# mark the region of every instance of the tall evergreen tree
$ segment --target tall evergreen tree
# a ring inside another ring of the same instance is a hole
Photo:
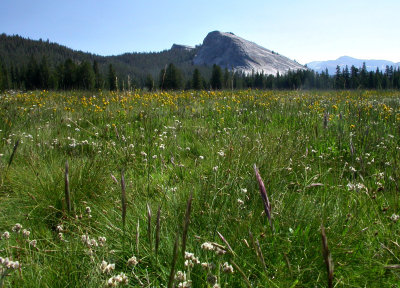
[[[197,90],[201,90],[203,87],[203,83],[201,75],[199,69],[196,68],[193,73],[192,80],[192,89]]]
[[[180,89],[182,85],[182,80],[180,72],[175,66],[173,63],[170,63],[167,68],[166,70],[161,70],[160,75],[160,85],[161,89],[167,89],[167,90],[171,89],[173,90]]]
[[[62,70],[63,74],[63,81],[64,89],[72,89],[76,88],[76,66],[72,59],[68,58],[64,63],[64,66]]]
[[[43,56],[39,66],[38,74],[39,73],[38,77],[40,82],[39,83],[39,88],[43,89],[47,89],[49,88],[50,80],[50,72],[48,64],[47,57],[45,56]]]
[[[95,85],[95,75],[93,69],[91,65],[88,61],[83,61],[79,66],[77,74],[78,82],[79,89],[90,90],[94,89]]]
[[[151,74],[149,74],[146,76],[145,83],[145,87],[149,90],[147,91],[152,91],[155,87],[154,79],[153,78]]]
[[[213,66],[211,80],[210,78],[210,82],[212,89],[216,90],[218,89],[222,89],[222,83],[223,81],[222,76],[222,72],[221,67],[215,64]]]
[[[94,88],[97,90],[103,88],[103,81],[102,76],[100,72],[98,63],[95,59],[93,62],[93,69],[95,80]]]
[[[114,91],[117,90],[117,78],[116,73],[112,65],[113,64],[109,64],[108,73],[108,82],[110,91]]]

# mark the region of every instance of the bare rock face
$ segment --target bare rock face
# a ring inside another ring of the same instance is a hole
[[[186,45],[177,44],[173,44],[171,48],[171,50],[178,50],[189,51],[195,49],[194,47]]]
[[[245,73],[257,72],[276,75],[277,72],[283,74],[291,70],[305,69],[305,67],[283,56],[237,36],[232,33],[226,33],[217,31],[213,31],[208,34],[204,40],[203,43],[193,61],[195,65],[211,65],[216,64],[224,68],[236,71],[241,71]]]

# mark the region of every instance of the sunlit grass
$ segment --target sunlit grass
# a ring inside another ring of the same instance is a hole
[[[349,287],[395,287],[400,280],[399,270],[389,265],[400,264],[399,225],[400,93],[396,91],[244,91],[159,92],[59,92],[37,91],[24,93],[9,92],[0,96],[0,204],[0,232],[1,282],[6,287],[96,287],[124,285],[147,287],[167,286],[174,261],[175,265],[173,286],[212,287],[216,284],[225,287],[326,287],[328,281],[322,250],[320,227],[323,223],[334,266],[334,285]],[[272,226],[266,216],[253,165],[258,167],[271,203]],[[72,212],[68,213],[65,197],[65,161],[69,162],[69,184]],[[122,220],[121,185],[122,170],[124,172],[127,210],[124,225]],[[182,235],[186,235],[186,258],[182,250],[174,256],[173,251],[177,234],[179,250],[182,246]],[[189,196],[193,195],[189,217],[187,205]],[[13,228],[18,222],[22,229]]]

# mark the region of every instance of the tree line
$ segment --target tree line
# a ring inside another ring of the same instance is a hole
[[[0,58],[0,90],[13,89],[32,90],[36,89],[65,90],[126,90],[130,89],[165,90],[171,90],[192,89],[196,90],[207,89],[217,90],[222,89],[289,89],[400,89],[400,69],[387,66],[385,71],[367,71],[365,63],[362,67],[357,68],[353,66],[343,68],[337,67],[335,76],[329,75],[327,71],[319,73],[307,69],[303,70],[291,71],[285,74],[267,75],[261,72],[246,73],[230,71],[214,64],[212,68],[196,67],[191,74],[184,73],[172,63],[166,66],[159,72],[158,79],[151,74],[147,74],[143,79],[138,80],[128,75],[118,77],[113,65],[109,64],[106,73],[101,73],[97,60],[90,62],[86,60],[78,63],[69,58],[62,63],[54,67],[50,66],[46,57],[42,57],[39,62],[32,55],[26,66],[8,68]]]

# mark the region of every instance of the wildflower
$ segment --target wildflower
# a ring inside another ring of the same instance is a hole
[[[22,233],[25,238],[28,238],[30,234],[30,231],[26,229],[23,229]]]
[[[134,256],[132,256],[132,257],[128,259],[127,264],[129,266],[136,266],[138,263],[137,258]]]
[[[88,242],[89,246],[98,247],[98,242],[94,239],[90,239],[90,240],[89,244]]]
[[[115,270],[115,264],[110,264],[103,260],[100,266],[100,268],[101,272],[105,274],[109,274],[111,272]]]
[[[85,209],[86,213],[90,215],[91,213],[91,208],[90,207],[86,207]]]
[[[210,243],[208,242],[206,242],[201,245],[201,249],[208,251],[214,250],[214,246]]]
[[[33,240],[29,242],[29,245],[35,248],[37,244],[37,240]]]
[[[143,151],[141,151],[140,154],[144,157],[148,156],[147,155],[147,153]]]
[[[58,225],[56,228],[56,231],[59,232],[63,232],[63,228],[62,225]]]
[[[232,266],[227,263],[229,262],[226,262],[224,263],[222,269],[223,267],[223,272],[228,273],[233,273],[234,271]]]
[[[227,252],[226,251],[218,247],[215,247],[214,249],[216,254],[219,255],[223,255]]]
[[[357,171],[354,167],[350,166],[349,169],[351,172],[356,172]]]
[[[163,150],[165,149],[165,144],[162,144],[158,147]]]
[[[239,205],[243,205],[244,203],[244,201],[240,199],[237,199],[237,201]]]
[[[217,152],[218,155],[222,157],[226,156],[225,155],[225,153],[221,150]]]
[[[216,172],[217,172],[218,168],[218,166],[214,166],[216,167],[213,167],[213,171]]]
[[[394,223],[395,221],[395,223],[399,220],[400,216],[396,214],[392,214],[390,218]]]
[[[10,238],[10,233],[7,231],[6,231],[2,234],[2,238],[6,239],[6,240]]]
[[[156,159],[157,157],[156,153],[155,155],[152,156],[153,159]]]
[[[190,280],[186,280],[188,281],[185,281],[179,284],[178,287],[183,288],[188,288],[192,287],[192,281]]]
[[[22,225],[18,223],[16,223],[12,229],[13,232],[18,233],[19,233],[22,228]]]
[[[104,237],[100,236],[98,239],[99,246],[102,246],[100,247],[104,246],[104,245],[106,241],[106,237]]]
[[[200,155],[199,158],[201,160],[205,159],[203,158],[205,157]]]
[[[243,193],[247,193],[247,189],[245,188],[241,188],[241,192]]]
[[[194,263],[190,260],[185,260],[184,264],[186,268],[187,267],[193,268],[194,267]]]
[[[187,281],[186,280],[186,273],[185,273],[181,271],[177,271],[177,273],[175,275],[175,280],[179,282]]]
[[[64,241],[63,235],[64,234],[60,232],[59,234],[58,232],[58,237],[60,241]]]

